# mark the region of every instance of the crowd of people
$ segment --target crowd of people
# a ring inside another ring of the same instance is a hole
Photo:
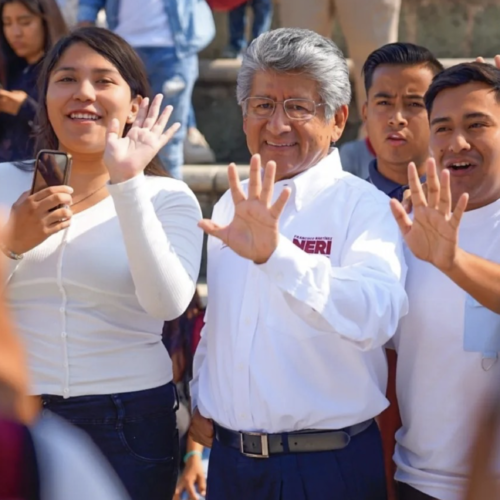
[[[139,9],[133,0],[78,0],[77,26],[68,30],[55,0],[0,0],[0,159],[0,206],[7,209],[0,224],[1,299],[0,306],[0,499],[196,500],[199,493],[209,500],[388,500],[490,500],[500,495],[500,459],[496,437],[499,411],[500,283],[500,56],[490,65],[482,59],[445,68],[427,47],[390,40],[373,48],[362,61],[360,110],[367,138],[357,142],[370,150],[361,169],[336,147],[346,127],[352,95],[347,59],[327,35],[294,25],[271,30],[259,21],[251,43],[242,42],[234,56],[241,59],[236,91],[251,160],[248,180],[240,181],[236,164],[228,165],[229,189],[216,204],[210,219],[203,219],[197,198],[180,178],[186,134],[196,126],[190,97],[197,74],[197,55],[214,37],[213,20],[206,0],[150,0],[150,9]],[[73,159],[69,183],[32,191],[34,158],[39,150],[60,150]],[[205,232],[207,239],[208,308],[203,313],[195,295]],[[189,434],[180,444],[180,412],[189,407]],[[107,27],[94,26],[101,9],[105,9]],[[207,475],[201,460],[210,449]],[[391,12],[398,12],[398,2],[385,2]]]

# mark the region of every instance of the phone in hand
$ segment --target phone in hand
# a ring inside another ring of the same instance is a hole
[[[72,159],[71,155],[62,151],[46,150],[41,150],[38,154],[36,160],[31,194],[36,193],[48,187],[63,185],[68,185],[71,169]]]

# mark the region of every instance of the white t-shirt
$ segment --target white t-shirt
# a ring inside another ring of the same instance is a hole
[[[500,347],[500,316],[483,307],[435,267],[416,258],[407,250],[405,254],[408,267],[406,285],[410,306],[409,314],[402,319],[394,343],[398,352],[397,391],[403,426],[396,434],[397,444],[394,458],[397,465],[396,479],[440,500],[462,500],[469,466],[469,455],[483,410],[500,389],[500,363],[497,358]],[[460,245],[464,250],[496,262],[500,262],[500,199],[488,206],[465,213],[460,228]],[[497,456],[496,471],[500,472],[500,461]]]
[[[184,312],[194,294],[201,259],[202,231],[196,226],[202,216],[197,200],[185,183],[169,178],[140,175],[126,182],[108,186],[110,196],[88,209],[75,215],[69,228],[53,235],[25,255],[22,261],[14,261],[0,254],[7,266],[7,298],[17,330],[25,343],[32,382],[31,394],[51,394],[65,397],[135,391],[157,387],[172,381],[172,364],[161,339],[163,320],[176,318]],[[0,165],[0,206],[10,207],[22,193],[30,189],[32,175],[6,163]]]
[[[120,0],[119,7],[118,25],[114,32],[123,38],[133,47],[169,47],[174,46],[174,42],[163,0]]]

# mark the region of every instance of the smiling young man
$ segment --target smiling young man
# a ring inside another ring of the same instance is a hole
[[[440,183],[432,160],[428,162],[428,196],[425,200],[414,166],[410,166],[410,180],[414,213],[412,222],[401,205],[392,200],[392,207],[406,241],[408,270],[406,288],[410,303],[410,312],[401,322],[394,341],[398,355],[397,380],[398,398],[403,424],[396,436],[397,443],[395,457],[400,500],[463,500],[469,472],[471,450],[482,413],[496,395],[500,373],[498,355],[500,348],[500,221],[500,69],[478,62],[454,66],[436,76],[425,97],[431,127],[430,148],[442,178]],[[497,455],[493,473],[500,479],[500,461]]]
[[[207,279],[210,295],[205,325],[194,363],[192,436],[204,445],[212,445],[207,488],[207,500],[302,500],[333,497],[337,500],[386,500],[384,465],[379,430],[373,419],[388,406],[385,394],[387,367],[383,346],[394,333],[400,317],[408,311],[404,289],[405,264],[401,258],[401,242],[385,196],[368,183],[343,171],[337,149],[331,147],[343,133],[351,94],[346,60],[332,41],[308,30],[280,29],[265,33],[253,41],[245,54],[238,77],[237,95],[243,111],[244,128],[252,157],[249,182],[240,184],[233,165],[229,170],[230,189],[215,206],[211,221],[200,223],[209,234]]]
[[[420,175],[423,175],[424,164],[429,155],[429,125],[424,100],[424,96],[434,76],[443,69],[442,65],[427,48],[408,43],[392,43],[375,50],[367,59],[363,67],[367,100],[363,108],[363,116],[368,135],[376,157],[369,165],[369,181],[390,197],[401,200],[408,184],[407,169],[409,162],[414,162]]]

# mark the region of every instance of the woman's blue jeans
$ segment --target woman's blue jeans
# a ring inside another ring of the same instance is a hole
[[[84,396],[65,399],[60,396],[41,395],[43,409],[52,411],[88,433],[116,471],[133,500],[170,500],[174,494],[178,471],[179,459],[179,440],[176,421],[176,411],[178,407],[178,398],[175,385],[171,383],[160,387],[141,391],[106,395]]]

